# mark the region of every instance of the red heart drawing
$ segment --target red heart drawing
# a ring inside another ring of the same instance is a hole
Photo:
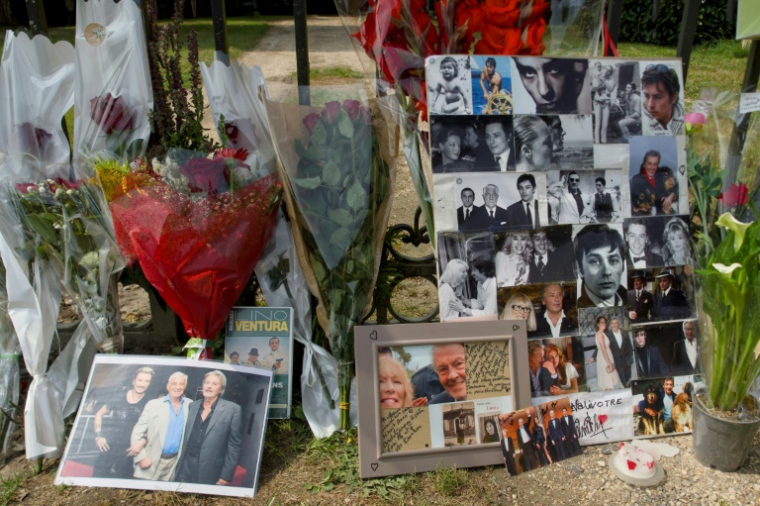
[[[599,423],[603,425],[606,421],[607,421],[608,417],[606,414],[602,414],[598,416],[598,419]]]
[[[630,460],[627,460],[627,463],[629,470],[633,470],[637,467],[637,463]]]

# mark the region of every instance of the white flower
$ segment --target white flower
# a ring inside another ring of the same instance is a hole
[[[731,213],[727,212],[720,216],[716,223],[716,224],[732,231],[735,233],[734,244],[736,250],[740,249],[744,240],[745,234],[751,223],[745,223],[738,221]]]
[[[729,266],[727,266],[721,263],[713,263],[712,266],[719,272],[726,275],[730,276],[734,270],[743,266],[738,263],[734,263]]]
[[[99,253],[96,251],[90,251],[83,256],[79,263],[83,267],[86,269],[91,270],[95,269],[99,267]]]

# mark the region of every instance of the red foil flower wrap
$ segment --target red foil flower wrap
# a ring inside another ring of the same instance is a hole
[[[110,93],[91,99],[91,119],[98,124],[101,129],[106,135],[110,135],[116,132],[120,132],[133,129],[133,124],[131,115],[121,97],[113,97]]]
[[[223,193],[200,200],[174,191],[164,181],[155,181],[152,185],[139,187],[111,202],[111,209],[117,230],[117,240],[122,251],[134,255],[138,260],[147,279],[182,320],[186,331],[192,337],[213,339],[222,328],[230,310],[244,289],[262,252],[272,233],[282,189],[275,175],[270,175],[232,193]]]

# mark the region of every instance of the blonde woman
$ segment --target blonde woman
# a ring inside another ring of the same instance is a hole
[[[515,293],[507,302],[505,307],[500,316],[500,320],[511,319],[519,319],[526,320],[527,331],[530,332],[535,331],[537,326],[535,314],[531,300],[524,293]]]
[[[501,287],[506,286],[514,286],[526,284],[528,279],[530,263],[530,257],[532,249],[532,242],[528,231],[508,232],[503,240],[502,246],[496,255],[495,263],[496,267],[497,286]]]
[[[406,370],[400,362],[387,353],[379,354],[378,362],[380,397],[380,408],[397,408],[417,406],[421,406],[427,404],[427,398],[414,399],[413,387]]]
[[[666,225],[663,234],[663,246],[661,251],[663,259],[664,265],[668,267],[673,266],[678,266],[693,265],[695,260],[688,231],[686,225],[682,219],[678,218],[671,218]]]
[[[461,302],[456,293],[456,289],[463,284],[466,278],[468,270],[468,266],[464,261],[457,259],[453,259],[447,263],[443,273],[440,278],[439,295],[440,313],[442,321],[460,318],[462,314],[452,306],[456,306]]]

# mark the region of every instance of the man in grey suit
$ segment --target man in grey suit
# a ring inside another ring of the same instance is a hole
[[[610,320],[610,329],[605,332],[609,340],[611,353],[613,357],[614,364],[623,385],[627,387],[631,377],[631,371],[633,364],[633,350],[630,338],[627,332],[620,328],[620,319],[613,316]]]
[[[169,377],[166,396],[148,402],[132,431],[131,440],[132,446],[128,449],[127,456],[134,456],[135,468],[134,477],[149,480],[170,481],[174,475],[176,466],[183,449],[182,440],[188,418],[188,411],[192,401],[183,396],[187,383],[187,375],[181,372],[175,372]]]
[[[189,410],[189,421],[183,442],[184,451],[177,467],[175,481],[199,484],[220,485],[228,485],[233,478],[241,448],[241,409],[239,405],[221,398],[226,386],[226,376],[220,371],[216,370],[206,373],[203,383],[203,401],[195,402]]]

